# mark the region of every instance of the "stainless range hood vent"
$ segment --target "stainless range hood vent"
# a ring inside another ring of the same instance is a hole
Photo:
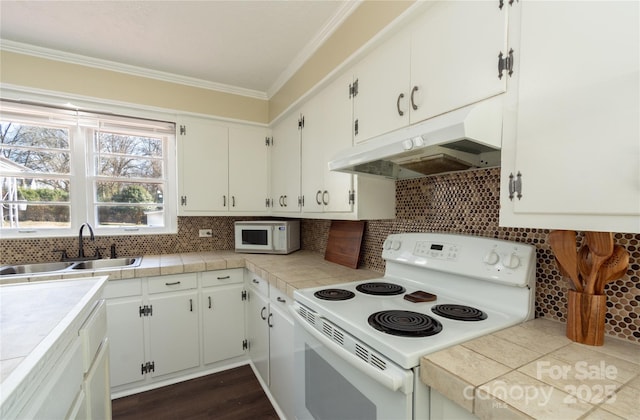
[[[414,178],[446,172],[463,170],[474,168],[496,166],[500,164],[500,151],[502,132],[502,97],[498,96],[374,138],[343,151],[329,162],[329,170],[399,179]]]

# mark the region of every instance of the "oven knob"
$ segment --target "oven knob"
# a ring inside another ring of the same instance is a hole
[[[383,249],[387,250],[391,248],[391,242],[393,241],[389,240],[385,240],[383,244]]]
[[[483,260],[487,265],[495,265],[499,260],[499,255],[493,250],[486,254]]]
[[[391,244],[391,248],[394,250],[399,250],[401,246],[401,241],[396,241],[395,239]]]
[[[407,151],[412,149],[414,146],[413,142],[411,139],[407,139],[403,141],[402,144],[403,149]]]
[[[520,266],[520,259],[514,252],[506,257],[504,262],[504,266],[511,269],[514,269]]]

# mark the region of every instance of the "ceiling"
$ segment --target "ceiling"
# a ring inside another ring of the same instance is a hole
[[[71,1],[65,0],[31,1],[0,0],[0,45],[2,49],[35,54],[93,65],[146,73],[167,78],[175,77],[183,82],[204,85],[224,91],[268,98],[286,81],[357,6],[357,0],[332,1],[328,0],[251,0],[162,1],[150,0],[106,1]]]

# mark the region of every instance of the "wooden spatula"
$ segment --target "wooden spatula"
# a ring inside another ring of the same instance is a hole
[[[595,294],[596,282],[601,265],[612,255],[614,246],[613,235],[611,232],[585,232],[586,242],[590,251],[592,263],[590,272],[588,277],[586,280],[585,292],[588,294]]]
[[[578,277],[578,271],[576,245],[576,235],[575,231],[563,230],[554,230],[549,233],[549,243],[559,265],[560,271],[568,276],[574,289],[579,292],[583,290],[582,285]]]

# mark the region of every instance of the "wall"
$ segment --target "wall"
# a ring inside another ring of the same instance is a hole
[[[396,182],[396,218],[391,220],[376,220],[367,222],[359,266],[384,273],[384,262],[381,258],[382,243],[388,234],[402,232],[436,232],[459,233],[496,238],[532,244],[537,247],[537,266],[536,315],[566,322],[567,281],[560,276],[550,249],[546,241],[549,230],[526,228],[503,228],[498,226],[500,175],[498,168],[454,173]],[[114,242],[121,256],[233,249],[233,221],[246,218],[222,217],[180,217],[178,223],[178,234],[129,237],[98,237],[95,245],[107,248]],[[615,233],[615,241],[626,248],[631,255],[630,267],[623,278],[607,285],[608,307],[606,331],[609,335],[640,343],[640,234]],[[52,249],[77,250],[77,238],[56,238],[58,239],[1,240],[0,245],[0,264],[49,260],[56,255]],[[302,223],[302,248],[324,253],[331,221],[304,219]],[[197,238],[199,228],[213,228],[213,238]],[[94,244],[84,246],[91,253]]]

